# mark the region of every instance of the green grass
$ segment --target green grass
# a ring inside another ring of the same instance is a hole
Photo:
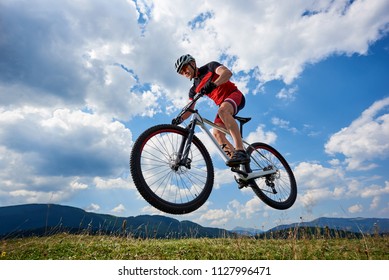
[[[389,260],[389,237],[371,236],[351,239],[341,238],[281,239],[226,238],[212,239],[207,238],[199,239],[139,239],[113,236],[80,234],[76,235],[62,233],[50,236],[8,239],[0,241],[0,259],[15,260],[46,260],[50,259],[61,260],[181,260],[232,260],[237,259],[242,260],[255,259],[280,260]]]

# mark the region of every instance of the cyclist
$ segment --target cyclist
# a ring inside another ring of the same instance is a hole
[[[232,167],[242,164],[248,163],[250,159],[244,149],[242,140],[238,125],[233,117],[245,106],[245,97],[238,89],[235,84],[230,81],[232,73],[228,68],[218,62],[213,61],[199,68],[196,65],[196,61],[189,53],[178,58],[175,64],[176,71],[191,81],[194,80],[193,85],[189,91],[189,99],[193,99],[196,94],[202,90],[208,97],[212,99],[219,108],[214,121],[215,124],[226,129],[230,132],[234,142],[235,148],[227,139],[225,134],[218,130],[214,129],[213,133],[217,141],[230,157],[226,165]],[[189,117],[192,113],[188,112],[183,115],[181,120],[173,120],[173,124],[178,124]],[[194,103],[192,109],[196,106]]]

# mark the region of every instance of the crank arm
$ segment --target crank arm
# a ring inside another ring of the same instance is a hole
[[[253,179],[255,179],[276,173],[277,171],[272,169],[264,171],[259,171],[248,173],[238,169],[231,168],[231,169],[235,174],[236,172],[236,176],[240,178],[241,180],[246,181]]]

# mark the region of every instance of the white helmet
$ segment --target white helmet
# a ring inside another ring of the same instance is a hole
[[[175,66],[177,73],[181,73],[180,72],[184,65],[185,65],[192,61],[196,61],[195,60],[190,54],[185,54],[187,55],[183,55],[179,58],[177,60],[175,64]]]

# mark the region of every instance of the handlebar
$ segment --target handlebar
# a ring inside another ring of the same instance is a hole
[[[204,90],[202,90],[194,96],[193,100],[192,100],[186,105],[172,122],[173,124],[177,124],[177,125],[181,123],[182,121],[182,117],[186,112],[190,111],[190,109],[194,103],[198,101],[199,99],[205,95],[205,94]]]

